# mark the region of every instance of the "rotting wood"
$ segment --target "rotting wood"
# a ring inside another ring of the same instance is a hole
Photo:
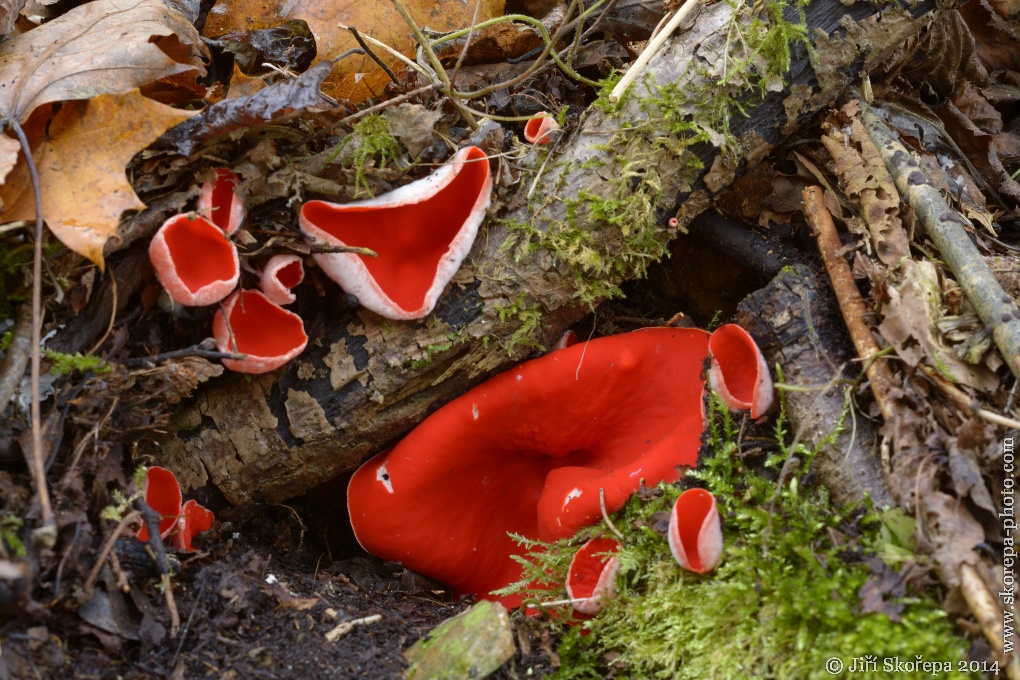
[[[169,436],[140,444],[139,453],[153,455],[176,472],[185,491],[215,486],[231,503],[279,502],[358,465],[365,457],[388,446],[438,406],[535,351],[538,344],[549,348],[566,327],[589,311],[577,298],[583,285],[617,286],[628,274],[615,271],[599,276],[582,271],[542,244],[517,262],[503,248],[515,235],[513,225],[529,224],[539,239],[570,213],[596,246],[611,254],[621,228],[576,199],[580,195],[613,196],[620,186],[622,170],[647,201],[643,209],[651,222],[662,226],[675,213],[682,230],[708,203],[710,192],[726,187],[744,162],[756,163],[787,135],[837,96],[862,69],[873,70],[908,37],[932,21],[935,3],[922,1],[908,10],[894,4],[816,2],[806,10],[816,56],[814,68],[805,49],[795,51],[789,87],[749,106],[749,118],[733,120],[732,129],[744,149],[738,163],[715,163],[717,150],[707,144],[678,152],[654,112],[656,84],[683,83],[689,87],[716,81],[726,43],[726,26],[734,8],[722,2],[706,7],[692,29],[668,41],[616,111],[592,109],[547,169],[532,201],[519,194],[504,197],[503,222],[489,221],[453,285],[430,318],[414,323],[388,322],[370,313],[346,308],[341,291],[329,287],[327,299],[299,299],[299,310],[313,339],[311,347],[280,374],[224,379],[202,390],[196,399],[178,412]],[[651,240],[662,244],[674,235],[668,228],[655,227]],[[300,407],[291,404],[294,393],[302,393]],[[526,174],[517,186],[527,188],[531,183]],[[696,110],[673,112],[685,117]]]
[[[850,383],[858,371],[849,365],[854,356],[852,347],[847,346],[838,307],[830,292],[805,265],[796,265],[784,268],[769,285],[749,296],[738,307],[738,322],[752,334],[770,364],[783,366],[785,383],[799,388],[786,391],[785,399],[790,422],[797,423],[799,439],[811,448],[828,439],[844,411],[846,385],[829,385],[833,376],[844,376]],[[821,448],[814,460],[814,469],[838,504],[857,502],[867,495],[877,508],[893,505],[893,499],[886,486],[876,452],[878,439],[873,422],[855,410],[846,414],[845,426],[836,438]]]

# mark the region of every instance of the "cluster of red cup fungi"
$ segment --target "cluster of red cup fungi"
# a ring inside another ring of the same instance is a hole
[[[169,470],[155,465],[146,470],[146,486],[144,490],[144,500],[149,507],[160,514],[159,531],[161,538],[170,542],[176,549],[189,552],[195,550],[191,542],[195,536],[211,528],[214,520],[214,514],[194,500],[188,500],[182,504],[182,493],[175,475]],[[140,540],[148,541],[150,537],[147,526],[143,525],[137,535]]]
[[[225,359],[224,364],[232,370],[248,373],[263,373],[279,367],[302,352],[308,342],[301,317],[280,307],[295,300],[289,289],[300,283],[304,275],[301,259],[295,255],[276,255],[267,262],[260,280],[262,291],[236,290],[240,275],[240,264],[236,247],[230,238],[239,228],[245,217],[244,199],[236,190],[238,178],[231,170],[217,169],[215,178],[204,183],[200,193],[197,212],[173,216],[164,223],[150,243],[149,255],[157,276],[172,300],[184,306],[203,306],[221,302],[227,298],[214,317],[213,330],[219,352],[245,355],[240,359]]]

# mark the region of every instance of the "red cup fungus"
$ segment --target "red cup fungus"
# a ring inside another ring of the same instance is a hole
[[[270,258],[263,269],[260,277],[259,286],[262,291],[269,300],[279,305],[286,305],[294,302],[297,298],[291,290],[302,282],[304,278],[304,270],[302,260],[297,254],[279,254]]]
[[[542,145],[547,144],[552,141],[554,132],[559,129],[559,125],[554,117],[548,113],[540,113],[530,118],[526,124],[524,131],[524,138],[530,143],[536,145]]]
[[[492,183],[488,161],[482,149],[472,146],[459,150],[451,161],[429,176],[372,199],[342,204],[319,201],[305,202],[300,213],[301,230],[311,240],[329,245],[365,247],[377,252],[377,258],[350,253],[321,253],[312,255],[323,271],[346,291],[356,296],[364,307],[390,319],[407,320],[422,318],[431,312],[446,286],[470,250],[490,203]]]
[[[212,304],[225,298],[237,285],[240,274],[239,260],[236,248],[227,238],[221,229],[202,216],[185,214],[172,217],[163,224],[150,243],[149,255],[157,276],[171,298],[179,304],[187,306],[199,306]]]
[[[156,466],[152,466],[147,469],[146,476],[146,486],[144,492],[144,500],[150,508],[161,515],[159,530],[162,538],[166,538],[174,528],[181,512],[182,494],[176,477],[170,470]],[[149,541],[149,534],[147,526],[143,524],[138,536],[143,541]]]
[[[246,210],[244,199],[237,191],[239,180],[236,174],[227,168],[218,168],[214,170],[216,175],[215,180],[206,181],[201,188],[198,201],[198,212],[210,220],[228,236],[233,235],[244,221]]]
[[[774,392],[770,374],[764,358],[751,336],[739,325],[731,324],[720,327],[712,335],[709,345],[711,360],[710,381],[713,389],[731,410],[749,410],[752,418],[757,419],[764,415],[771,406]]]
[[[194,536],[210,529],[214,520],[214,514],[193,500],[189,500],[182,505],[182,494],[176,477],[170,470],[156,466],[152,466],[147,469],[144,497],[147,505],[162,516],[159,526],[161,538],[165,539],[169,537],[173,546],[180,551],[193,551],[192,540]],[[150,537],[147,526],[143,525],[137,536],[141,541],[148,541]]]
[[[708,355],[709,333],[698,329],[665,327],[644,329],[566,346],[496,376],[434,412],[391,450],[371,458],[354,473],[348,486],[348,509],[356,538],[368,552],[445,583],[459,591],[484,596],[519,579],[522,567],[510,557],[523,551],[507,533],[548,541],[566,537],[601,519],[600,489],[604,494],[606,512],[616,512],[640,486],[679,481],[684,467],[696,466],[705,422],[703,364]],[[724,378],[730,375],[729,361],[760,362],[757,354],[722,352],[718,357]],[[506,606],[518,606],[519,597],[501,598]]]
[[[615,539],[604,537],[590,539],[576,553],[569,566],[566,584],[566,590],[569,598],[574,601],[573,606],[576,611],[585,614],[595,614],[602,610],[605,601],[614,597],[616,592],[615,581],[620,566],[618,558],[608,553],[616,553],[621,546]]]
[[[715,569],[721,559],[723,544],[721,524],[713,494],[704,489],[692,488],[683,492],[676,502],[670,514],[668,533],[668,542],[672,553],[680,566],[695,573],[702,574]]]
[[[297,356],[304,350],[308,340],[301,317],[272,302],[260,291],[240,290],[230,297],[217,312],[213,320],[213,332],[219,352],[228,353],[234,352],[247,355],[246,359],[222,359],[223,364],[228,368],[238,372],[255,374],[264,373],[278,368]]]

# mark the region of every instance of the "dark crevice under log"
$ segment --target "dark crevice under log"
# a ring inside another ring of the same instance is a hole
[[[298,306],[312,339],[306,353],[277,373],[254,377],[234,376],[215,381],[176,414],[172,432],[156,443],[138,448],[178,472],[184,487],[192,490],[213,485],[233,504],[281,502],[359,464],[364,458],[387,447],[442,404],[535,351],[538,344],[549,348],[564,329],[590,310],[578,301],[578,289],[597,281],[615,286],[639,272],[644,253],[631,252],[634,261],[598,274],[549,249],[547,237],[566,223],[584,226],[584,237],[605,263],[619,256],[622,228],[636,228],[593,211],[593,201],[576,201],[578,196],[618,196],[622,181],[630,181],[635,195],[646,200],[642,216],[650,248],[661,248],[675,233],[661,226],[676,212],[682,229],[708,205],[710,192],[724,188],[741,169],[762,159],[774,146],[830,102],[863,70],[871,71],[933,18],[934,2],[921,2],[906,10],[899,5],[823,1],[808,8],[819,78],[803,46],[796,51],[790,85],[746,106],[750,117],[732,122],[744,150],[742,159],[731,167],[717,162],[714,148],[688,148],[658,127],[660,120],[647,114],[660,104],[648,99],[647,82],[696,84],[715,81],[732,8],[724,2],[705,7],[692,29],[671,39],[617,111],[589,110],[579,128],[562,141],[530,200],[526,198],[536,170],[527,171],[515,186],[497,191],[498,218],[486,223],[467,261],[432,316],[414,323],[386,321],[371,313],[345,308],[341,291],[327,282],[327,299],[316,298],[312,286],[301,292]],[[521,235],[525,224],[537,246],[515,261],[504,244]],[[630,124],[641,124],[639,129],[622,132]]]

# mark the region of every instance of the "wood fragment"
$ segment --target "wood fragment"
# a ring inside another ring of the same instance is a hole
[[[341,623],[326,633],[325,638],[327,642],[334,642],[350,633],[355,627],[376,623],[382,619],[381,615],[375,614]]]
[[[998,601],[975,567],[967,563],[960,565],[960,579],[961,591],[992,649],[1002,658],[1008,658],[1005,669],[1007,677],[1011,680],[1020,680],[1020,667],[1016,653],[1004,657],[1003,640],[1003,614]]]
[[[895,381],[887,362],[878,356],[881,350],[873,337],[870,328],[862,321],[868,311],[854,281],[850,266],[839,254],[842,244],[836,231],[831,215],[824,205],[822,188],[812,185],[802,191],[806,216],[811,226],[851,338],[860,358],[865,362],[865,371],[883,418],[889,422],[895,417],[892,395],[895,385]]]
[[[950,207],[917,162],[870,106],[861,101],[861,121],[894,179],[898,190],[909,204],[983,322],[991,329],[994,341],[1014,375],[1020,379],[1020,310],[1015,302],[1002,288],[965,230],[966,220]]]

